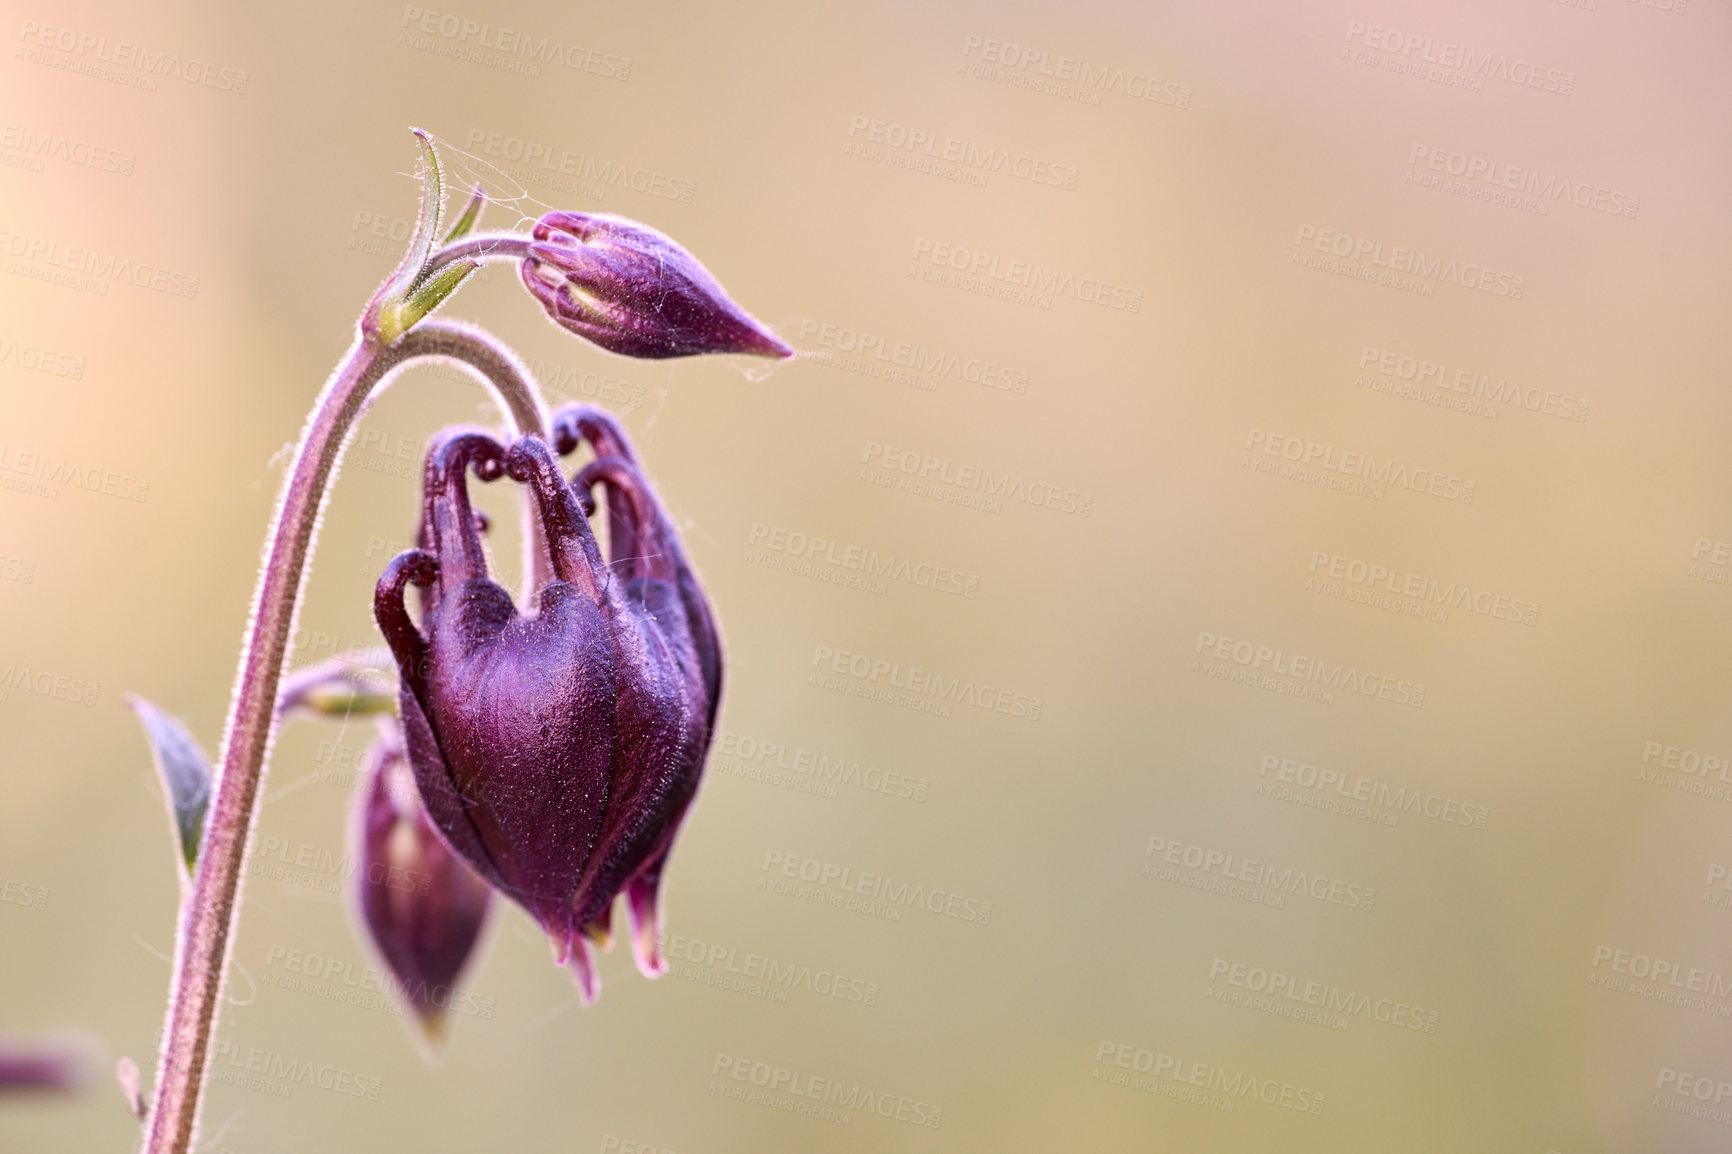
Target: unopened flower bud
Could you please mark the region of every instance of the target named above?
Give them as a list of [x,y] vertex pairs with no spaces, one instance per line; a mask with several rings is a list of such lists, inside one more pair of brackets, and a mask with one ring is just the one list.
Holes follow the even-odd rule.
[[370,749],[365,786],[357,796],[359,836],[358,900],[362,923],[395,978],[398,992],[415,1015],[428,1042],[440,1040],[454,984],[475,947],[491,902],[491,889],[447,845],[432,824],[410,778],[406,754],[394,722],[384,722],[385,735]]
[[613,353],[640,358],[665,358],[714,353],[750,354],[786,358],[794,351],[732,301],[710,273],[689,252],[661,232],[640,223],[612,215],[557,211],[542,216],[533,228],[529,255],[520,264],[523,282],[557,324]]

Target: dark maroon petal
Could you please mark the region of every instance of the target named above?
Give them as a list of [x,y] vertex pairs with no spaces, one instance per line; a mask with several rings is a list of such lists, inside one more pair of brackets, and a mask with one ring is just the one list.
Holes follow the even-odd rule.
[[[638,479],[654,513],[660,535],[656,552],[669,558],[677,575],[677,583],[686,614],[691,640],[703,672],[707,702],[707,726],[713,729],[719,704],[722,679],[722,647],[711,607],[669,521],[657,498],[639,472]],[[552,420],[556,438],[565,452],[587,439],[599,459],[616,458],[635,465],[636,457],[623,427],[609,414],[593,405],[573,404],[558,411]],[[619,470],[597,470],[609,494],[609,528],[611,561],[620,566],[649,551],[638,542],[637,512],[643,504],[628,500],[617,484]],[[573,483],[581,490],[587,467]]]
[[496,888],[509,894],[510,886],[495,860],[494,853],[506,849],[495,836],[493,847],[483,841],[480,830],[471,815],[468,799],[460,793],[417,695],[410,687],[405,676],[400,693],[400,712],[406,748],[417,789],[432,822],[458,854],[481,876]]
[[593,845],[608,794],[614,750],[615,676],[608,621],[588,597],[568,585],[556,584],[541,591],[539,616],[527,621],[514,613],[498,627],[510,602],[499,586],[474,581],[430,610],[430,722],[457,793],[510,890],[555,936],[576,931],[570,901]]
[[684,612],[674,588],[667,583],[643,580],[624,592],[627,602],[621,610],[634,624],[618,631],[616,657],[620,671],[613,792],[587,872],[575,899],[583,921],[593,920],[665,840],[696,789],[709,736],[701,676],[685,630]]

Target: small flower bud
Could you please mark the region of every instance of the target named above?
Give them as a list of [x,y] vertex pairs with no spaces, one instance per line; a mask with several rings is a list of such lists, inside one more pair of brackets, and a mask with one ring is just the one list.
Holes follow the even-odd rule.
[[750,354],[786,358],[794,351],[737,305],[692,254],[654,228],[614,215],[555,211],[542,216],[534,225],[529,253],[520,266],[523,282],[557,324],[609,351],[626,356],[655,359],[714,353]]
[[406,756],[395,722],[383,722],[387,734],[370,749],[365,788],[357,795],[360,850],[357,884],[361,920],[394,977],[398,992],[417,1018],[426,1040],[436,1043],[443,1036],[444,1018],[456,980],[477,942],[491,902],[491,889],[446,844],[431,822],[410,779]]

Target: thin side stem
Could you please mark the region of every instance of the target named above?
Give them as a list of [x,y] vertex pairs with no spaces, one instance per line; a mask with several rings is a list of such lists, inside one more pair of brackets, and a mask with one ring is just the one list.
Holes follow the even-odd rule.
[[305,577],[328,489],[355,423],[372,394],[413,358],[444,355],[469,365],[488,380],[518,432],[546,434],[540,399],[523,368],[480,329],[428,320],[386,347],[363,334],[338,364],[315,403],[279,497],[252,605],[252,614],[231,703],[203,845],[181,914],[167,1016],[144,1148],[145,1154],[189,1154],[195,1136],[209,1054],[232,950],[245,855],[276,721],[275,705],[282,668],[288,656]]
[[534,242],[522,233],[510,232],[479,232],[470,234],[435,251],[429,259],[426,276],[432,275],[451,262],[465,257],[482,261],[495,260],[521,260],[530,255],[530,247]]

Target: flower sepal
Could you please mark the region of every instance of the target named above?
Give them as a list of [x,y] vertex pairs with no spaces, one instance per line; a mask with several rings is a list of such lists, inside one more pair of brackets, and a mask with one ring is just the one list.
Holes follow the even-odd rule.
[[[443,170],[429,134],[420,129],[412,129],[423,151],[420,173],[421,203],[413,236],[403,261],[376,293],[361,317],[362,332],[380,344],[391,344],[439,306],[481,266],[477,260],[462,258],[434,268],[434,244],[440,229],[444,195]],[[478,222],[486,197],[478,186],[460,218],[444,238],[446,244],[471,232]]]

